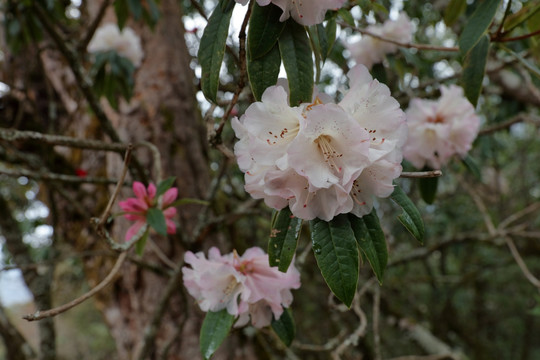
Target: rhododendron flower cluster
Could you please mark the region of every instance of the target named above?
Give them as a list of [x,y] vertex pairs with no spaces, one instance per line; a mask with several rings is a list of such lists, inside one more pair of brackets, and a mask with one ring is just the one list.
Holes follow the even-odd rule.
[[393,191],[392,181],[401,174],[402,147],[406,139],[407,131],[404,114],[386,86],[373,79],[365,67],[359,64],[349,72],[350,88],[338,104],[322,103],[317,97],[311,105],[306,103],[296,107],[289,107],[286,92],[281,86],[270,87],[263,94],[261,101],[250,105],[240,120],[234,118],[232,122],[233,129],[240,140],[234,147],[240,169],[245,173],[245,189],[255,198],[262,198],[267,205],[278,210],[288,206],[296,217],[307,220],[318,218],[328,221],[338,214],[352,212],[359,217],[371,212],[374,196],[387,198]]
[[[356,62],[364,65],[369,68],[378,63],[382,62],[386,54],[394,53],[398,50],[398,46],[390,42],[380,40],[368,35],[365,35],[358,41],[351,43],[346,46],[350,52],[352,57]],[[387,20],[381,25],[370,25],[365,29],[369,32],[387,39],[403,43],[407,43],[411,42],[414,28],[409,18],[405,13],[401,13],[396,20]]]
[[[342,7],[346,0],[257,0],[257,3],[261,6],[265,6],[272,3],[282,9],[283,13],[279,21],[286,21],[291,15],[295,21],[303,25],[309,26],[321,23],[324,19],[326,11],[331,9],[336,10]],[[236,0],[236,2],[246,5],[249,0]]]
[[170,188],[162,196],[160,205],[156,197],[157,191],[156,186],[150,182],[147,189],[141,182],[134,181],[133,186],[133,191],[136,197],[119,202],[119,205],[125,213],[124,216],[128,220],[136,222],[127,230],[124,240],[129,241],[147,222],[146,218],[148,210],[159,206],[163,211],[167,228],[167,233],[172,234],[176,233],[176,226],[172,219],[177,213],[177,209],[171,206],[178,196],[178,192],[177,188]]
[[124,27],[121,32],[118,25],[114,23],[107,23],[97,29],[93,37],[88,46],[88,50],[90,53],[94,53],[110,51],[116,51],[119,55],[128,59],[135,67],[139,67],[144,56],[141,44],[141,41],[137,34],[130,27]]
[[436,170],[446,164],[453,155],[465,156],[470,149],[479,131],[480,121],[471,103],[464,97],[462,88],[455,85],[448,87],[443,85],[441,89],[442,95],[438,100],[413,99],[406,111],[409,129],[409,137],[404,149],[404,157],[413,164],[416,168],[421,169],[426,165]]
[[188,291],[197,301],[201,309],[206,312],[227,309],[228,313],[239,318],[234,326],[242,326],[248,323],[250,316],[252,325],[258,328],[270,325],[273,315],[275,319],[279,319],[285,308],[289,307],[293,300],[291,289],[298,289],[300,285],[300,274],[292,263],[286,273],[281,272],[275,267],[270,267],[268,256],[262,249],[255,247],[248,249],[241,257],[235,252],[222,256],[218,248],[212,247],[208,252],[208,260],[201,251],[195,254],[189,251],[185,254],[184,261],[192,267],[182,267],[184,285]]

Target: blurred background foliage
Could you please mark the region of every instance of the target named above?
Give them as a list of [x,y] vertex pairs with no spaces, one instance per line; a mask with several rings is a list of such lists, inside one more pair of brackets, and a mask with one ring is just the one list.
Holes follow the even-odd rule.
[[[397,181],[420,209],[426,226],[425,244],[418,244],[398,222],[399,209],[389,200],[380,200],[376,205],[388,242],[390,260],[382,287],[377,284],[367,263],[362,266],[358,293],[352,310],[346,310],[332,298],[310,251],[309,228],[304,225],[297,253],[303,286],[294,293],[293,311],[297,330],[296,340],[288,352],[268,330],[257,332],[251,328],[234,331],[245,341],[255,341],[261,359],[289,358],[326,359],[353,333],[359,331],[352,344],[341,353],[342,359],[389,359],[407,355],[435,354],[442,349],[448,350],[448,359],[540,359],[540,290],[527,281],[504,240],[504,236],[511,237],[532,274],[540,275],[540,219],[536,205],[540,202],[540,112],[540,72],[540,38],[536,36],[504,43],[494,43],[489,55],[483,91],[477,108],[485,132],[478,137],[470,156],[477,165],[477,171],[473,171],[457,158],[442,171],[436,201],[431,206],[421,200],[416,180],[401,179]],[[215,190],[212,212],[225,220],[216,223],[211,230],[227,239],[223,253],[236,248],[240,252],[251,246],[266,248],[272,212],[261,203],[252,200],[243,190],[243,174],[214,147],[209,152],[209,165]],[[347,2],[359,28],[363,28],[375,20],[380,22],[401,7],[415,23],[414,43],[457,47],[457,39],[468,18],[482,1],[358,1]],[[405,110],[412,97],[438,98],[440,84],[457,83],[461,72],[459,53],[402,49],[372,70],[373,75],[386,84]],[[58,359],[113,359],[115,346],[95,305],[88,302],[56,319]],[[54,259],[56,265],[52,290],[55,304],[60,304],[87,290],[81,256],[93,256],[76,252],[67,240],[52,242],[52,235],[47,235],[48,240],[31,242],[31,255],[36,264]],[[10,206],[24,234],[33,234],[38,226],[51,223],[49,212],[28,215],[32,208],[44,208],[38,184],[24,177],[15,178],[1,175],[0,192]],[[6,49],[2,51],[0,66],[9,59],[9,55],[44,39],[43,29],[25,1],[5,0],[0,2],[3,14]],[[230,37],[222,71],[219,96],[221,108],[213,109],[199,91],[200,108],[209,128],[218,124],[238,81],[238,38]],[[91,21],[85,9],[87,2],[39,0],[47,10],[47,15],[75,42],[80,41]],[[339,26],[338,39],[321,73],[319,89],[337,97],[351,63],[342,43],[355,34],[354,29]],[[201,11],[207,16],[215,6],[215,1],[186,1],[179,1],[183,7],[187,41],[192,57],[192,69],[200,76],[196,56],[204,25]],[[512,1],[509,10],[515,20],[528,11],[535,14],[519,24],[511,33],[512,38],[535,31],[540,27],[539,1]],[[0,127],[17,126],[13,91],[7,90],[0,99]],[[30,311],[21,305],[7,310],[12,321],[36,348],[36,329],[20,320],[20,315]],[[19,163],[8,146],[0,142],[0,161],[15,168]],[[241,115],[254,98],[245,89],[234,111]],[[45,107],[50,121],[55,109],[62,109],[58,97],[52,96]],[[232,149],[235,140],[233,131],[227,125],[222,135],[223,144]],[[503,17],[508,1],[502,1],[490,32],[494,33]],[[150,7],[144,7],[146,15],[140,14],[139,19],[152,25],[157,16]],[[121,15],[134,18],[137,10],[118,0]],[[76,47],[83,65],[89,69],[91,65],[83,49]],[[15,265],[4,247],[3,266],[7,269]],[[457,3],[466,3],[456,17],[449,13]],[[492,132],[487,130],[518,118],[516,122]],[[490,234],[488,222],[503,233]],[[11,90],[19,90],[21,85],[7,83]],[[129,97],[129,89],[123,89],[122,96]],[[41,75],[28,73],[40,82]],[[336,21],[340,24],[345,21],[338,14]],[[533,66],[528,67],[514,53]],[[237,33],[240,24],[234,24]]]

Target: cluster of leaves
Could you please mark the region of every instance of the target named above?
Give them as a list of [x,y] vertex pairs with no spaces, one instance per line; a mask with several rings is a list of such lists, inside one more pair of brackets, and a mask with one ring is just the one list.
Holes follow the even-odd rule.
[[128,102],[133,95],[134,79],[134,74],[135,68],[130,60],[120,55],[115,51],[100,52],[96,54],[94,62],[92,66],[93,82],[93,86],[95,93],[99,96],[104,96],[114,109],[118,109],[118,99],[119,93]]
[[156,1],[152,0],[115,0],[114,3],[115,15],[116,13],[119,29],[123,28],[130,15],[137,21],[142,20],[146,22],[149,26],[154,27],[160,17],[160,13]]

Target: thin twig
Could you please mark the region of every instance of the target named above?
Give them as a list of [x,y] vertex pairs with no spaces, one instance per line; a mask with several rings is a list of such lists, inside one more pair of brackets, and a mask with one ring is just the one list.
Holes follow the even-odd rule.
[[372,37],[381,41],[391,43],[400,47],[407,48],[413,48],[421,50],[428,50],[450,52],[458,52],[460,48],[456,47],[452,47],[438,46],[428,44],[424,44],[404,43],[375,34],[367,30],[352,26],[343,22],[339,22],[340,26],[350,28],[362,34],[362,35],[366,35]]
[[500,39],[501,37],[505,21],[510,12],[512,3],[512,0],[509,0],[507,4],[503,18],[501,21],[499,26],[495,34],[491,40]]
[[31,131],[23,131],[12,129],[0,128],[0,139],[12,142],[19,140],[29,140],[42,142],[46,144],[64,146],[75,148],[108,151],[123,152],[128,149],[129,144],[119,143],[112,143],[95,140],[47,134]]
[[529,205],[525,208],[507,217],[507,218],[500,222],[498,228],[500,229],[504,229],[508,226],[514,222],[527,215],[539,209],[540,209],[540,202],[536,202]]
[[127,257],[127,253],[123,251],[118,258],[113,268],[104,280],[91,290],[80,297],[68,303],[58,307],[49,310],[43,311],[38,311],[33,314],[30,314],[23,316],[23,319],[30,321],[34,321],[56,316],[80,304],[85,301],[99,292],[111,283],[114,279]]
[[375,360],[382,360],[381,348],[380,335],[379,327],[380,315],[380,289],[379,285],[374,287],[373,302],[373,328],[374,344]]
[[474,189],[461,179],[459,179],[460,184],[462,185],[469,194],[473,200],[476,206],[480,212],[484,220],[488,232],[491,236],[495,236],[498,234],[496,228],[484,202],[480,196],[476,193]]
[[440,170],[434,170],[430,171],[412,172],[402,172],[400,176],[402,178],[430,178],[439,177],[443,175],[442,171]]
[[85,51],[88,45],[93,37],[96,30],[103,19],[106,13],[106,11],[110,4],[111,0],[104,0],[100,7],[99,11],[89,27],[87,32],[85,36],[81,42],[79,47],[80,51]]
[[504,239],[511,252],[512,255],[517,264],[528,281],[534,286],[540,289],[540,280],[533,275],[528,268],[515,245],[513,241],[509,236],[505,236]]
[[129,163],[131,158],[132,149],[132,145],[130,144],[125,154],[122,172],[117,184],[112,195],[109,200],[108,204],[103,212],[98,225],[102,225],[105,224],[110,214],[112,207],[115,202],[123,183],[129,167]]
[[22,176],[37,180],[52,181],[67,183],[74,183],[81,184],[85,183],[96,184],[115,184],[119,181],[113,179],[92,177],[82,177],[74,175],[69,175],[61,174],[39,171],[32,171],[25,169],[11,169],[4,166],[0,164],[0,174],[2,174],[14,177],[20,177]]
[[526,120],[526,118],[525,114],[519,114],[517,115],[511,119],[505,122],[488,127],[481,130],[480,130],[478,134],[479,136],[486,135],[502,130],[506,129],[515,124]]
[[526,39],[540,34],[540,29],[531,33],[526,34],[519,36],[508,38],[497,39],[496,41],[503,42],[508,42]]

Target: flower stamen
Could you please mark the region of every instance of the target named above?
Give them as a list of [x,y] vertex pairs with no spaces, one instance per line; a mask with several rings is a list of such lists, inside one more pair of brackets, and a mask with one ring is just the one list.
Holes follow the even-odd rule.
[[342,172],[342,167],[339,165],[337,160],[343,156],[343,153],[338,153],[331,143],[332,139],[326,135],[320,135],[315,141],[321,151],[324,158],[325,163],[327,163],[330,167],[332,169],[338,172]]

